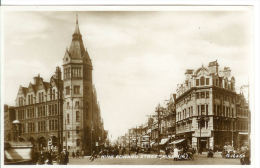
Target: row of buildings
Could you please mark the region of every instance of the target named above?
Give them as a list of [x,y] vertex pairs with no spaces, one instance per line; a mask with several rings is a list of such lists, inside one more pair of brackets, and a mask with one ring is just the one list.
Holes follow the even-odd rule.
[[67,48],[63,59],[63,74],[60,67],[57,67],[55,73],[48,81],[44,81],[40,75],[34,77],[27,87],[20,86],[15,103],[15,107],[5,106],[5,141],[15,140],[22,141],[31,141],[40,150],[44,148],[55,147],[59,149],[66,149],[71,152],[74,151],[83,151],[87,154],[90,154],[95,147],[103,144],[106,140],[107,132],[104,127],[96,92],[92,79],[92,72],[93,68],[91,60],[83,42],[79,27],[78,20],[76,20],[76,25],[75,30],[72,36],[72,41],[68,50]]
[[187,145],[198,150],[205,151],[208,149],[221,150],[225,144],[229,144],[235,147],[239,147],[249,141],[250,119],[250,115],[249,106],[242,92],[237,93],[235,89],[235,78],[231,75],[231,71],[229,67],[225,67],[220,70],[217,60],[209,63],[207,67],[203,66],[195,70],[191,69],[186,70],[185,75],[185,81],[177,86],[176,93],[171,95],[166,105],[162,106],[158,105],[153,114],[148,117],[147,122],[142,125],[129,129],[125,135],[118,138],[118,143],[125,147],[134,148],[137,146],[143,148],[152,148],[158,146],[164,147],[170,145]]

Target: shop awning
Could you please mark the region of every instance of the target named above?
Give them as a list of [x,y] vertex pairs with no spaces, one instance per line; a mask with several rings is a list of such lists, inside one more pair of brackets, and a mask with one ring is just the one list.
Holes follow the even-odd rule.
[[170,138],[164,138],[163,140],[162,138],[160,142],[159,145],[163,145],[168,142]]
[[184,139],[178,139],[180,140],[176,140],[170,143],[171,144],[177,144],[182,142],[186,140]]

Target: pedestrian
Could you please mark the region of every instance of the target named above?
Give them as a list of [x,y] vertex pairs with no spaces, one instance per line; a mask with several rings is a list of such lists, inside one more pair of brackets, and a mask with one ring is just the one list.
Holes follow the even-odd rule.
[[167,147],[166,146],[165,151],[167,157],[168,159],[169,152],[169,148]]
[[65,152],[66,153],[65,156],[65,164],[66,166],[68,162],[69,164],[69,153],[66,149]]
[[68,155],[65,148],[64,150],[63,148],[63,150],[60,155],[60,164],[63,165],[67,165],[68,161]]
[[35,149],[34,149],[31,154],[32,156],[31,155],[33,163],[34,164],[38,164],[39,156],[39,152]]
[[64,165],[65,157],[65,149],[63,149],[63,150],[59,155],[59,163],[60,165]]
[[140,154],[139,153],[139,147],[137,147],[136,150],[136,155]]
[[125,146],[124,148],[123,146],[122,155],[124,155],[126,151],[126,150]]
[[95,157],[95,153],[96,153],[94,149],[93,151],[90,158],[89,159],[90,161],[94,161]]
[[52,159],[53,155],[52,157],[52,151],[50,149],[47,153],[47,157],[46,155],[48,161],[47,162],[48,165],[52,165],[53,163],[53,157]]
[[82,150],[81,152],[82,160],[84,157],[84,150]]
[[45,162],[45,156],[43,151],[41,150],[40,154],[39,161],[38,160],[39,165],[43,165]]
[[179,149],[176,147],[175,147],[173,152],[173,156],[175,161],[178,160],[179,156]]
[[75,158],[75,152],[73,150],[72,154],[72,158]]
[[77,149],[76,154],[76,158],[79,158],[79,151]]

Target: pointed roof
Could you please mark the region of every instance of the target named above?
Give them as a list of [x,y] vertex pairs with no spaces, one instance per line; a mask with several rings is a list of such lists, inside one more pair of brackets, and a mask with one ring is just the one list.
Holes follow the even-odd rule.
[[69,55],[70,55],[72,59],[81,59],[83,56],[85,52],[85,48],[83,43],[82,36],[79,29],[78,18],[77,16],[76,19],[76,25],[75,30],[72,36],[73,37],[72,40],[69,50]]
[[80,32],[78,22],[78,15],[76,13],[76,25],[75,29],[74,34],[80,34]]

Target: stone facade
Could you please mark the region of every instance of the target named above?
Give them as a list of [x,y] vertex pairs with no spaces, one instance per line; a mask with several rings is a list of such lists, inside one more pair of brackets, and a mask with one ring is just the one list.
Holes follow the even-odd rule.
[[14,107],[6,105],[4,105],[4,141],[11,141],[13,138],[12,122],[15,120],[15,112]]
[[[244,117],[243,119],[239,119],[237,107],[243,96],[241,94],[237,94],[235,90],[235,78],[231,76],[231,72],[230,68],[226,67],[222,70],[219,70],[219,66],[217,61],[209,63],[208,67],[203,66],[195,70],[188,69],[185,74],[186,78],[185,82],[177,87],[176,110],[176,134],[177,138],[185,138],[188,144],[197,149],[201,149],[203,151],[210,148],[222,148],[227,142],[236,146],[240,145],[237,143],[238,128],[241,122],[246,122],[243,124],[248,125],[248,118]],[[249,113],[248,106],[244,103],[240,105],[240,107],[244,113]],[[247,131],[247,127],[243,127],[243,131]]]
[[49,83],[45,81],[39,75],[34,78],[34,82],[30,83],[28,87],[24,87],[20,86],[17,96],[16,101],[16,105],[15,109],[16,113],[16,120],[18,120],[20,125],[20,141],[30,141],[33,143],[37,144],[37,148],[47,147],[47,142],[49,139],[53,139],[53,143],[57,145],[59,140],[61,136],[61,131],[58,131],[61,129],[60,124],[62,121],[62,112],[61,108],[63,85],[63,81],[57,78],[61,76],[61,72],[59,68],[57,68],[55,75],[52,76]]
[[20,86],[17,96],[15,109],[16,113],[16,118],[19,122],[21,132],[20,141],[30,141],[36,144],[38,148],[48,147],[48,141],[52,141],[52,145],[57,146],[61,145],[60,148],[64,148],[71,152],[82,151],[89,155],[95,147],[102,145],[106,138],[106,134],[100,112],[100,108],[97,99],[96,92],[92,80],[92,71],[93,69],[91,60],[84,46],[77,19],[75,31],[72,36],[72,41],[69,49],[66,50],[63,60],[63,74],[58,66],[55,73],[51,78],[49,82],[44,81],[39,75],[34,78],[34,83],[30,83],[28,87],[24,87]]

